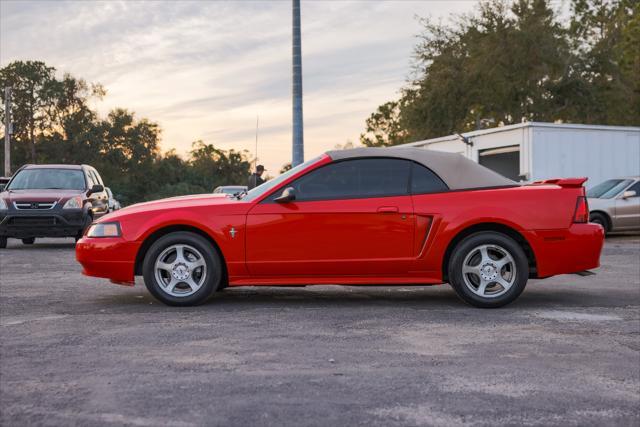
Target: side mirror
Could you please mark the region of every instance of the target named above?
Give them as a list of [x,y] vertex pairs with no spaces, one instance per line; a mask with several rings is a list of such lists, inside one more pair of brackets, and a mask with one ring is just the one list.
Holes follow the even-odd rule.
[[105,191],[104,190],[104,188],[102,185],[96,184],[87,192],[87,196],[88,195]]
[[630,190],[628,191],[623,192],[622,197],[622,199],[626,199],[634,197],[638,196],[637,195],[636,191]]
[[275,202],[280,203],[287,203],[295,200],[296,198],[295,193],[295,189],[292,187],[287,187],[278,198],[274,199]]

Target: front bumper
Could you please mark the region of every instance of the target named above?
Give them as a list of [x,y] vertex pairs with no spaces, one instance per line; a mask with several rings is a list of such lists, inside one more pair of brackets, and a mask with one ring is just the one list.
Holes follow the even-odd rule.
[[566,274],[579,272],[596,268],[600,266],[600,256],[604,241],[604,230],[600,225],[591,223],[574,224],[567,229],[559,230],[537,230],[529,232],[527,239],[531,245],[535,255],[537,267],[537,277],[542,278],[560,274]]
[[95,277],[108,278],[114,283],[133,286],[134,282],[134,271],[136,258],[140,244],[136,242],[127,241],[122,238],[90,238],[85,236],[76,243],[76,258],[83,268],[83,274]]
[[86,222],[87,213],[81,209],[63,209],[59,207],[54,209],[34,210],[19,210],[14,208],[7,210],[0,211],[0,236],[5,237],[19,238],[40,237],[73,237],[77,235],[81,232]]

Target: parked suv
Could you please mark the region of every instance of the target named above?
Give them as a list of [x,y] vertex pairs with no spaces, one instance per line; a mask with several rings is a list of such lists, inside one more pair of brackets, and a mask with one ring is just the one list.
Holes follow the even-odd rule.
[[25,165],[17,171],[0,194],[0,248],[6,248],[7,238],[20,238],[24,244],[32,244],[37,237],[75,237],[77,241],[92,221],[108,212],[108,197],[101,177],[93,167],[86,165]]

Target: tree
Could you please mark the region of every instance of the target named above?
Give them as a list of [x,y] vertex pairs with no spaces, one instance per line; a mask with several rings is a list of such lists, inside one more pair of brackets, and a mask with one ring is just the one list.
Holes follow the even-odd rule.
[[[28,156],[31,162],[36,163],[36,131],[50,128],[50,118],[47,107],[55,103],[56,90],[54,68],[46,66],[42,61],[15,61],[0,70],[0,87],[12,87],[12,109],[11,114],[14,125],[14,140],[19,144],[22,152],[18,151],[19,158],[24,159]],[[2,118],[4,121],[4,92],[2,92]]]
[[280,170],[279,173],[282,174],[292,169],[292,165],[289,161],[289,163],[284,164]]
[[377,110],[366,120],[366,132],[360,135],[360,140],[363,145],[370,147],[396,145],[406,141],[407,132],[400,126],[399,115],[400,111],[398,102],[391,101],[379,106]]
[[570,25],[561,25],[547,0],[480,1],[477,12],[455,18],[449,25],[422,19],[423,30],[414,55],[414,72],[409,84],[401,90],[400,99],[383,104],[366,120],[366,132],[360,136],[362,143],[369,146],[386,146],[482,128],[488,124],[503,125],[528,121],[554,121],[608,124],[640,124],[640,2],[629,0],[608,1],[598,0],[573,0]]
[[576,58],[575,68],[570,77],[581,90],[575,92],[579,100],[580,110],[574,114],[578,120],[607,124],[640,124],[640,47],[639,21],[640,3],[630,0],[612,1],[594,0],[572,0],[572,16],[569,29]]
[[102,119],[90,106],[90,99],[101,100],[107,93],[100,84],[91,84],[67,74],[58,79],[54,68],[37,61],[16,61],[0,70],[0,86],[11,85],[14,89],[12,113],[16,122],[16,144],[12,144],[12,157],[18,166],[27,161],[38,163],[53,163],[90,164],[97,168],[105,182],[125,205],[161,197],[210,192],[216,185],[237,184],[245,182],[250,166],[246,152],[220,150],[201,141],[194,142],[188,158],[184,159],[172,150],[163,155],[160,150],[161,130],[159,125],[145,118],[137,118],[135,113],[117,107]]

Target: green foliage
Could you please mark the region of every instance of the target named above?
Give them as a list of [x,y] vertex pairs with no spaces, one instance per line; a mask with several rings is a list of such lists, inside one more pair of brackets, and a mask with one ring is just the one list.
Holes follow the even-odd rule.
[[292,165],[290,162],[283,165],[280,170],[280,174],[282,174],[292,169]]
[[458,17],[449,25],[426,20],[421,20],[424,29],[415,51],[414,77],[408,86],[402,89],[400,100],[382,104],[366,121],[366,132],[361,135],[361,142],[368,146],[388,146],[496,125],[514,124],[523,121],[554,121],[620,125],[640,125],[640,2],[629,0],[608,1],[600,0],[573,0],[571,4],[571,18],[568,25],[562,26],[547,0],[480,1],[476,14]]
[[[90,164],[98,169],[104,180],[123,205],[165,197],[210,192],[217,186],[244,183],[248,177],[250,165],[245,152],[220,150],[201,141],[194,142],[189,157],[184,160],[172,150],[163,155],[160,151],[161,130],[159,125],[146,119],[137,119],[135,114],[124,109],[115,109],[102,119],[89,107],[89,100],[104,98],[106,92],[101,85],[91,84],[66,74],[60,79],[56,78],[55,69],[37,61],[15,61],[0,70],[0,87],[13,86],[12,115],[15,132],[12,138],[12,170],[25,163],[51,163]],[[3,163],[3,149],[0,156]],[[4,110],[0,114],[4,120]]]

